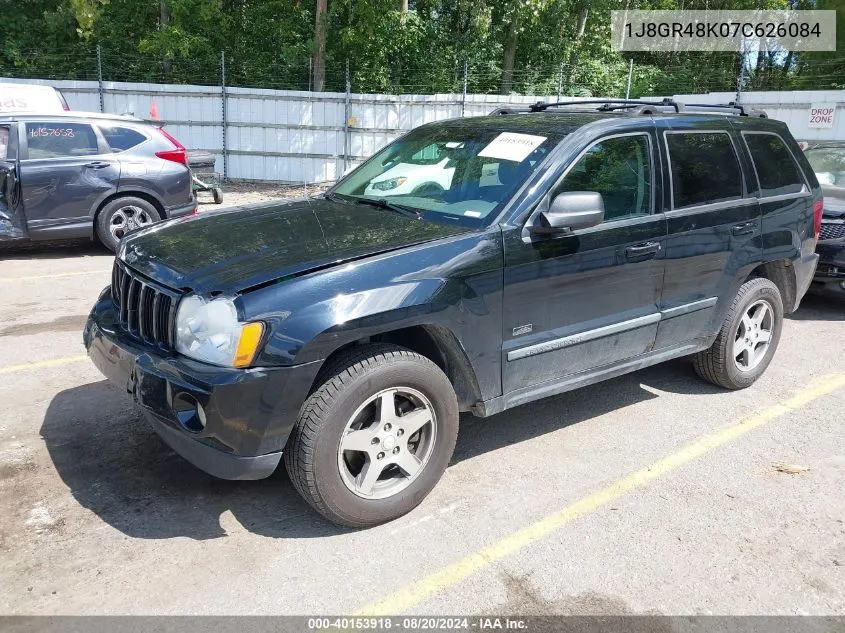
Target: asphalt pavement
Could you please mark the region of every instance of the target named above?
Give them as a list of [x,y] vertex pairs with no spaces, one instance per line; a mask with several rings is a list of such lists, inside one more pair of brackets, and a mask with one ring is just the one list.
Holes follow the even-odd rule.
[[326,522],[298,498],[283,470],[260,482],[223,482],[200,472],[177,456],[149,429],[126,394],[108,384],[85,356],[80,336],[90,305],[109,280],[112,256],[98,247],[82,244],[0,251],[0,610],[1,614],[403,614],[845,614],[845,305],[811,298],[785,323],[779,350],[766,374],[748,390],[727,393],[696,378],[688,361],[681,359],[484,419],[463,417],[455,456],[440,484],[416,511],[390,524],[363,531],[341,529]]

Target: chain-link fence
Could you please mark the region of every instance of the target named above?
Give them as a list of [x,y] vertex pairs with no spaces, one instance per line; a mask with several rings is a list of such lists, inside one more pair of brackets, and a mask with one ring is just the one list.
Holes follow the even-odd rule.
[[[322,92],[313,91],[316,72],[310,64],[267,63],[257,67],[220,52],[217,59],[159,61],[143,54],[116,53],[95,45],[59,51],[42,50],[0,57],[0,77],[45,81],[63,90],[73,108],[162,119],[172,133],[191,149],[202,149],[217,154],[216,169],[226,178],[294,183],[331,181],[406,130],[431,121],[461,116],[483,115],[498,107],[586,97],[641,98],[683,95],[685,101],[726,102],[739,98],[748,105],[771,104],[783,120],[800,120],[809,98],[758,92],[751,103],[742,96],[767,89],[817,90],[841,86],[845,81],[833,62],[818,62],[806,76],[803,64],[782,58],[775,66],[758,58],[731,54],[705,55],[694,66],[684,59],[663,67],[632,59],[600,64],[589,60],[546,67],[519,67],[506,77],[492,60],[488,65],[458,64],[436,68],[373,68],[357,66],[353,60],[325,64]],[[841,94],[832,96],[830,101],[845,101]],[[815,138],[803,130],[802,137]]]
[[[324,64],[324,91],[343,92],[348,81],[354,93],[417,94],[460,93],[465,90],[472,94],[537,94],[570,96],[641,97],[679,93],[703,93],[712,91],[773,90],[817,90],[845,88],[845,65],[842,60],[815,60],[811,57],[769,56],[764,54],[710,53],[677,53],[658,58],[645,54],[631,60],[618,57],[605,62],[591,58],[575,59],[571,64],[517,65],[510,73],[504,73],[499,60],[471,64],[456,60],[449,65],[421,61],[412,67],[366,65],[356,60],[327,60]],[[312,62],[289,63],[281,59],[241,59],[221,51],[187,59],[158,59],[149,54],[111,50],[105,46],[80,44],[57,49],[19,50],[0,52],[0,76],[57,80],[92,80],[175,84],[214,85],[291,90],[313,90],[315,75]]]

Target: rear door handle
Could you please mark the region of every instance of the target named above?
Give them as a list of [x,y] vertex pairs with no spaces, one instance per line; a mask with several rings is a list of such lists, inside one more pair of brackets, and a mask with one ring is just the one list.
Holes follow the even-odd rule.
[[109,162],[101,161],[95,161],[84,164],[83,167],[94,169],[101,169],[109,166],[110,164]]
[[627,247],[625,251],[627,261],[640,261],[654,257],[659,251],[661,247],[660,242],[648,242],[638,245]]
[[751,221],[733,226],[731,230],[732,234],[736,236],[743,235],[752,234],[755,230],[757,225],[755,221]]

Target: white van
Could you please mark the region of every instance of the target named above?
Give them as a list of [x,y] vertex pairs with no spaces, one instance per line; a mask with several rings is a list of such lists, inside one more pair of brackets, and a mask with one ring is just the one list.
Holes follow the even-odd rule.
[[0,83],[0,113],[23,112],[32,112],[45,113],[60,112],[70,110],[66,100],[60,91],[50,86],[18,83]]

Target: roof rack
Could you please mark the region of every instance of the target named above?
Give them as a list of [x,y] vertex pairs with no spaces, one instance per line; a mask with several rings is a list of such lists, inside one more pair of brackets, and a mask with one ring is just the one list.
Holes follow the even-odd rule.
[[[665,98],[660,101],[613,99],[585,100],[547,103],[541,101],[523,108],[514,108],[504,107],[495,109],[490,115],[504,115],[508,114],[544,112],[550,108],[568,108],[602,112],[609,112],[619,110],[623,110],[632,115],[663,114],[670,108],[675,113],[680,113],[692,108],[705,111],[721,111],[726,114],[737,114],[741,116],[751,116],[763,118],[767,118],[767,114],[760,110],[747,108],[734,102],[726,104],[686,104],[670,98]],[[595,108],[582,108],[586,105],[599,105]]]

